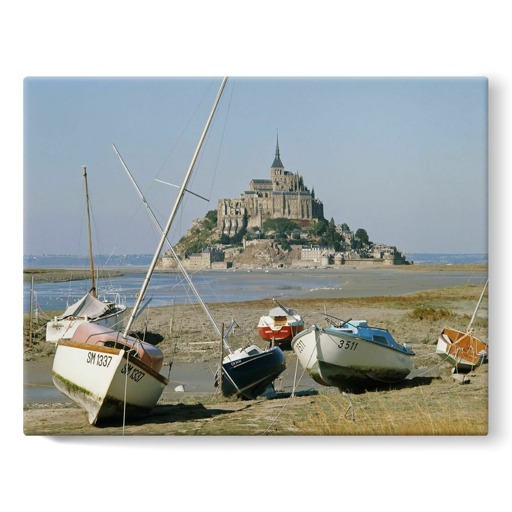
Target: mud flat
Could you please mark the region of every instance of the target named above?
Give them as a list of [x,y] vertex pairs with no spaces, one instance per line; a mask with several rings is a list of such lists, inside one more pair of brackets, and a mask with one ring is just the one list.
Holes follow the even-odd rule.
[[[402,383],[359,394],[342,395],[338,390],[317,385],[303,373],[292,351],[285,348],[287,363],[286,377],[277,383],[275,397],[250,401],[237,401],[219,396],[212,384],[212,371],[220,359],[220,342],[215,337],[199,306],[185,305],[149,308],[147,318],[139,319],[133,328],[142,331],[146,321],[149,332],[173,364],[170,383],[151,415],[139,421],[123,425],[90,426],[83,411],[66,399],[24,400],[23,429],[27,436],[184,435],[227,436],[368,435],[486,435],[488,431],[488,387],[489,365],[483,365],[470,375],[463,385],[451,376],[450,368],[435,355],[437,336],[445,325],[466,329],[482,288],[476,285],[464,285],[389,296],[290,299],[285,303],[305,316],[307,324],[324,322],[323,311],[346,319],[366,319],[371,324],[389,329],[398,341],[407,343],[416,353],[414,372]],[[270,306],[268,300],[212,305],[210,309],[217,321],[227,323],[235,316],[239,326],[230,342],[233,349],[254,341],[262,347],[266,344],[257,338],[256,327],[258,319]],[[36,338],[30,347],[25,337],[24,368],[25,389],[49,384],[53,347]],[[487,340],[488,324],[487,296],[485,297],[474,324],[475,334]],[[174,387],[183,383],[186,392],[177,393]]]

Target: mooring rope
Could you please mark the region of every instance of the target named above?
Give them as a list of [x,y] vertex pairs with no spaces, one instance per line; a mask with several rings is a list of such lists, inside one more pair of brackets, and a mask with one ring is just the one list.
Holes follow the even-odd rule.
[[[291,401],[295,396],[295,392],[296,388],[300,383],[306,371],[305,366],[301,375],[298,382],[296,380],[298,365],[299,361],[297,357],[296,364],[295,375],[294,379],[294,383],[291,394],[277,415],[272,421],[264,432],[264,436],[270,429],[280,416]],[[308,365],[313,355],[313,352],[312,352],[308,361]]]
[[127,398],[127,390],[128,374],[129,352],[126,352],[127,359],[126,360],[125,382],[124,392],[123,409],[122,433],[123,435],[124,437],[125,431],[126,416]]

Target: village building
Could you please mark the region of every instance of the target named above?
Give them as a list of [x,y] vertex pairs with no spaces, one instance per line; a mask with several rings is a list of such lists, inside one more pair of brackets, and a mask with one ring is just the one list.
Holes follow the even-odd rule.
[[[183,266],[188,269],[219,269],[228,268],[229,266],[225,260],[225,255],[224,251],[212,247],[208,247],[199,253],[195,253],[191,254],[182,261]],[[173,269],[177,267],[176,261],[170,253],[166,253],[161,259],[160,268],[166,268]]]

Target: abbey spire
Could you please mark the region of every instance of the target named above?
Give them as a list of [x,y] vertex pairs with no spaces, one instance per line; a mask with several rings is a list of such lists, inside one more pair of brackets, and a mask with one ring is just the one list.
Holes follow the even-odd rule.
[[278,133],[277,135],[277,139],[276,146],[275,157],[272,166],[272,168],[277,168],[284,169],[284,167],[281,161],[280,156],[279,144],[278,137]]

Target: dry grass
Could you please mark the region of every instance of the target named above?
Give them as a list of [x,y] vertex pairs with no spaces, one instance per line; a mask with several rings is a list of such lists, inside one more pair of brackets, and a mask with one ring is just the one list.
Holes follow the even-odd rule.
[[421,305],[421,306],[415,308],[409,315],[412,319],[435,321],[452,317],[454,313],[444,308],[435,308],[428,306]]
[[307,417],[299,425],[299,429],[306,435],[355,435],[359,436],[374,435],[419,435],[423,436],[436,435],[450,436],[488,435],[487,367],[483,366],[469,377],[469,383],[462,384],[446,379],[436,379],[430,385],[376,392],[369,392],[359,395],[344,395],[337,393],[322,394],[310,410]]

